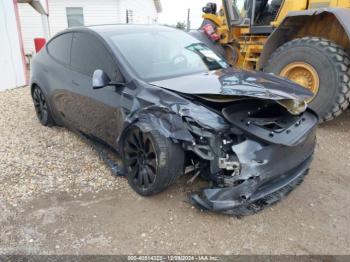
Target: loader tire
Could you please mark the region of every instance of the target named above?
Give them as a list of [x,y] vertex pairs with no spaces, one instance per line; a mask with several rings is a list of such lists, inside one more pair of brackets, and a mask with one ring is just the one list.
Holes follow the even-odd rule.
[[[293,80],[314,92],[314,97],[308,102],[310,107],[318,114],[321,122],[331,120],[342,113],[349,105],[350,99],[350,58],[348,53],[340,46],[326,39],[315,37],[305,37],[296,39],[286,43],[277,49],[272,55],[264,69],[265,72],[270,72],[276,74],[281,75]],[[314,83],[318,83],[317,87]]]

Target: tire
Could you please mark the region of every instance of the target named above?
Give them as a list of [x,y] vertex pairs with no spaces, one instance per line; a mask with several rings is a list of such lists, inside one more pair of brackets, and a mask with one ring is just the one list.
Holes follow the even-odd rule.
[[152,128],[146,128],[147,132],[143,132],[137,125],[133,125],[127,132],[125,138],[123,148],[123,161],[129,185],[139,194],[144,196],[148,196],[156,194],[164,190],[175,182],[177,177],[183,172],[184,166],[184,152],[179,144],[174,144],[170,139],[165,137],[155,130],[149,130]]
[[302,62],[312,66],[318,75],[319,81],[318,90],[313,99],[309,102],[309,106],[319,115],[321,122],[330,120],[341,114],[349,105],[350,89],[350,57],[342,47],[328,40],[315,37],[306,37],[297,39],[286,43],[277,49],[272,55],[264,69],[265,72],[271,72],[275,74],[280,75],[287,66],[293,63]]
[[33,102],[37,117],[40,123],[44,126],[54,126],[55,124],[54,120],[53,119],[49,104],[48,105],[47,99],[44,93],[40,87],[36,85],[32,88],[32,91],[31,93]]

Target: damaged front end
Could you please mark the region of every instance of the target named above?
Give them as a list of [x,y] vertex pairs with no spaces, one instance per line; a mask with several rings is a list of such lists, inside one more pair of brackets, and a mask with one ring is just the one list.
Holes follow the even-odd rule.
[[[253,99],[242,99],[235,102],[216,104],[216,109],[229,124],[215,130],[194,119],[198,119],[192,114],[191,118],[185,117],[188,129],[196,141],[191,144],[184,143],[185,149],[190,152],[192,157],[191,162],[193,166],[192,170],[197,170],[202,177],[212,182],[212,186],[199,193],[190,194],[190,202],[201,209],[236,215],[245,215],[254,213],[271,204],[276,202],[291,191],[294,187],[300,183],[307,172],[311,161],[315,145],[315,128],[318,118],[312,111],[308,110],[298,115],[291,114],[285,107],[273,100]],[[214,103],[210,102],[211,109]],[[208,119],[208,123],[213,122]]]
[[[143,132],[148,128],[154,128],[164,136],[181,145],[186,153],[185,174],[192,173],[192,181],[199,176],[209,181],[210,186],[198,193],[190,194],[190,202],[201,209],[235,215],[245,215],[253,213],[277,201],[287,194],[302,181],[309,168],[314,150],[316,137],[315,133],[318,117],[304,103],[313,93],[289,81],[277,77],[256,72],[248,72],[230,68],[225,70],[211,72],[206,74],[190,75],[153,82],[141,92],[133,95],[133,108],[126,119],[127,125],[137,122]],[[144,126],[141,123],[152,123]]]

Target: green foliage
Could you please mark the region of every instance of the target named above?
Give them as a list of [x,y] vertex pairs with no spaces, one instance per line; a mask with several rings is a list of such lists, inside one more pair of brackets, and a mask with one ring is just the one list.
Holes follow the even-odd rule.
[[177,22],[176,27],[177,28],[183,30],[187,29],[186,28],[186,23],[184,22]]

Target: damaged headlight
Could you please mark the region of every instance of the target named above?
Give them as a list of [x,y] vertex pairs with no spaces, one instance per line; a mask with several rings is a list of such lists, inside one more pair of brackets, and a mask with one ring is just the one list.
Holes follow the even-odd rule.
[[206,166],[208,170],[204,171],[205,174],[207,171],[212,180],[214,177],[218,184],[220,184],[224,186],[233,185],[237,179],[237,177],[240,173],[241,167],[236,155],[232,150],[232,145],[239,141],[238,137],[239,135],[232,131],[232,126],[228,124],[224,118],[214,112],[208,110],[204,107],[196,105],[190,108],[183,108],[179,110],[179,114],[182,118],[185,125],[193,137],[193,143],[184,145],[186,149],[193,152],[200,157],[200,161],[208,161],[206,165],[202,162],[203,166]]
[[207,129],[201,126],[195,121],[191,118],[187,117],[183,117],[184,121],[188,127],[194,138],[195,142],[187,148],[194,152],[204,160],[210,160],[211,173],[216,173],[223,172],[224,177],[230,177],[238,175],[240,172],[240,164],[236,155],[232,150],[232,144],[238,141],[234,141],[229,137],[223,139],[222,133]]
[[214,150],[211,148],[210,143],[210,139],[215,137],[215,135],[211,129],[210,131],[207,127],[203,127],[191,118],[189,117],[183,117],[183,120],[188,129],[192,135],[194,140],[192,144],[191,145],[187,145],[187,149],[192,151],[202,158],[206,160],[213,160],[215,156]]
[[206,129],[210,130],[214,130],[218,131],[224,129],[228,127],[228,123],[227,122],[224,118],[202,106],[198,105],[191,104],[191,107],[182,107],[178,112],[178,114],[182,117],[186,119],[192,119],[192,121],[196,123],[200,126]]

